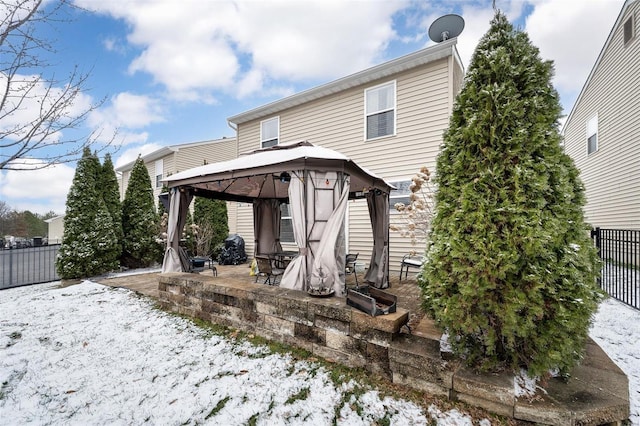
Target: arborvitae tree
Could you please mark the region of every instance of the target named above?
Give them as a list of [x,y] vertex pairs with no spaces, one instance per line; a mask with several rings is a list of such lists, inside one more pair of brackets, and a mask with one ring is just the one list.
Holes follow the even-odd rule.
[[106,154],[101,170],[99,188],[108,211],[112,219],[114,230],[114,234],[118,242],[117,259],[121,258],[123,241],[122,218],[122,206],[120,200],[120,194],[116,175],[110,154]]
[[203,246],[208,247],[206,255],[217,257],[217,253],[213,253],[216,247],[222,245],[227,237],[229,232],[227,210],[226,202],[222,200],[217,200],[201,197],[196,197],[194,204],[194,221],[198,226],[201,232],[207,232],[207,235],[210,235],[210,240]]
[[157,216],[155,211],[151,181],[147,170],[142,159],[138,157],[131,172],[122,207],[122,220],[124,236],[123,253],[122,261],[124,265],[131,268],[146,267],[151,265],[157,259],[160,246],[156,241],[157,235]]
[[56,261],[56,267],[61,278],[65,279],[95,276],[117,268],[117,240],[114,234],[113,223],[105,204],[97,189],[97,184],[101,168],[98,159],[90,152],[89,148],[85,148],[82,159],[78,162],[73,182],[67,197],[66,210],[64,221],[65,230],[61,246]]
[[420,280],[425,308],[449,334],[454,352],[464,355],[469,364],[484,369],[501,367],[526,368],[531,376],[544,374],[557,367],[563,374],[581,358],[591,319],[601,296],[596,284],[598,259],[583,218],[584,190],[573,162],[562,150],[558,126],[561,110],[558,95],[551,83],[553,64],[540,59],[538,49],[531,44],[526,33],[514,30],[503,14],[498,11],[473,55],[461,93],[457,98],[436,169],[438,189],[435,215],[427,255],[428,260]]

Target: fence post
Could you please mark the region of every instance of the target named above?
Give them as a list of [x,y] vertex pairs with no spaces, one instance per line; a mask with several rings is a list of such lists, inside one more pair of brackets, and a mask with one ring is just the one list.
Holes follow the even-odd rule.
[[12,260],[13,254],[14,249],[10,249],[9,252],[9,280],[8,278],[9,285],[9,289],[12,285],[13,263],[13,258]]
[[591,230],[591,238],[594,239],[595,245],[597,249],[598,255],[599,258],[602,259],[601,250],[601,229],[600,227],[596,227]]

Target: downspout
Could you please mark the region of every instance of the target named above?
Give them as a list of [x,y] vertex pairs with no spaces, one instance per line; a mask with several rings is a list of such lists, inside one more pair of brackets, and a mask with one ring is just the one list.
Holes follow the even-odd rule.
[[239,154],[239,146],[238,141],[239,137],[238,134],[238,130],[237,126],[234,126],[233,123],[228,120],[227,121],[227,125],[235,132],[236,146],[236,158],[238,158]]

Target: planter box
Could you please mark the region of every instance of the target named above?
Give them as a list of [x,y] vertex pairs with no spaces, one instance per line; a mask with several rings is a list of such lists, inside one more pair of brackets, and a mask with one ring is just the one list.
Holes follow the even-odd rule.
[[347,289],[347,305],[354,307],[372,316],[382,315],[396,312],[397,300],[396,296],[370,286],[362,286],[355,289]]

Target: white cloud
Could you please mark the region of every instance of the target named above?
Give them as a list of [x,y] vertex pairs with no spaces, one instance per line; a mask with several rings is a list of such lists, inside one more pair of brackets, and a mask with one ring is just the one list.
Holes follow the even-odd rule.
[[105,141],[118,130],[116,142],[123,145],[134,143],[144,143],[147,139],[149,133],[134,130],[143,128],[151,124],[164,121],[163,112],[158,101],[149,96],[143,95],[138,95],[127,92],[122,92],[112,97],[108,105],[94,111],[89,115],[88,124],[94,128],[102,129],[103,135],[99,140]]
[[[43,139],[49,144],[63,139],[63,132],[53,130],[63,128],[92,107],[92,98],[80,91],[74,95],[65,94],[65,87],[57,87],[50,82],[37,75],[23,75],[17,74],[12,76],[7,90],[7,75],[0,72],[0,99],[6,100],[0,111],[0,132],[8,134],[7,138],[14,140],[24,136],[35,129],[40,129],[33,137],[37,140]],[[46,121],[42,124],[42,111],[51,118],[55,118],[55,123],[51,124]],[[69,99],[69,103],[60,103],[60,99]],[[47,135],[41,131],[52,133]]]
[[114,167],[117,168],[121,166],[125,165],[136,160],[139,154],[143,156],[150,153],[155,151],[163,147],[161,144],[151,143],[140,146],[130,148],[122,152],[114,162]]
[[548,0],[537,0],[533,1],[535,7],[526,20],[526,29],[534,45],[539,47],[543,58],[554,60],[556,71],[554,83],[560,92],[571,94],[571,99],[562,99],[566,109],[570,108],[577,94],[581,89],[599,54],[623,5],[624,0],[593,0],[577,2],[571,2]]
[[43,165],[41,161],[26,158],[20,160],[26,170],[8,170],[0,173],[0,195],[4,201],[14,209],[21,211],[26,210],[36,213],[46,213],[52,210],[59,214],[65,211],[66,198],[76,170],[68,164],[60,164],[41,169],[33,169]]
[[131,72],[145,72],[151,74],[156,82],[166,87],[170,95],[180,100],[213,102],[213,92],[220,91],[240,96],[258,92],[274,80],[286,80],[290,82],[333,78],[366,68],[382,57],[388,42],[396,36],[392,26],[392,15],[408,3],[402,1],[384,2],[323,0],[309,1],[280,1],[258,2],[254,1],[178,2],[169,0],[149,2],[145,0],[96,2],[89,0],[76,0],[81,5],[126,21],[132,27],[127,40],[143,50],[128,67]]

